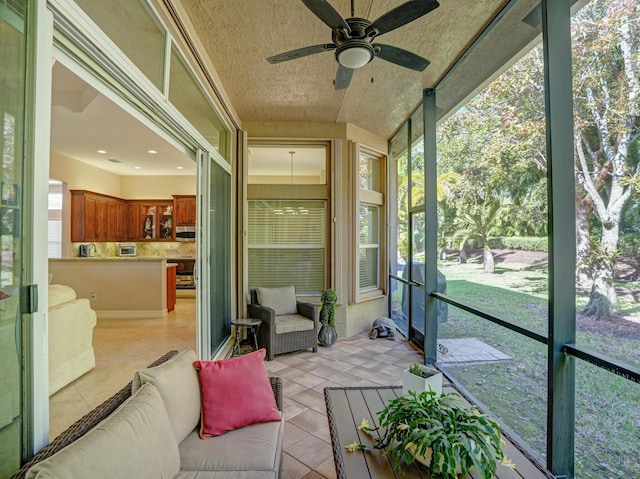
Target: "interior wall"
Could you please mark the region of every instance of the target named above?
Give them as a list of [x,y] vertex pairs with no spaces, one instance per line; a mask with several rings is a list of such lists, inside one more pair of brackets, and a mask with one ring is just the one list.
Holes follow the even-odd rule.
[[124,199],[172,199],[172,195],[196,195],[196,176],[120,176],[120,183],[121,197]]
[[[66,183],[69,189],[82,189],[117,197],[121,197],[121,187],[120,176],[95,167],[79,161],[59,153],[51,151],[49,169],[49,178],[58,180]],[[64,201],[70,201],[65,196]]]

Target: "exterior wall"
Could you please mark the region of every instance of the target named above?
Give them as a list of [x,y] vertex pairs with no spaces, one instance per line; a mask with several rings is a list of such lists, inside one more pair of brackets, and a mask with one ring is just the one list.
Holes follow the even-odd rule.
[[350,210],[353,206],[348,199],[351,186],[350,161],[348,147],[348,140],[355,141],[384,153],[387,151],[387,140],[362,129],[346,123],[252,122],[244,122],[242,127],[246,129],[250,142],[253,138],[290,140],[303,139],[337,139],[341,140],[341,160],[335,162],[333,175],[335,180],[333,187],[338,188],[342,200],[333,205],[337,235],[332,245],[332,275],[335,279],[330,286],[335,289],[338,296],[336,307],[336,327],[339,337],[348,337],[370,329],[372,322],[378,317],[387,315],[387,301],[386,296],[354,304],[347,304],[349,280],[351,281],[349,264],[352,255],[350,237],[350,231],[358,225],[349,225]]

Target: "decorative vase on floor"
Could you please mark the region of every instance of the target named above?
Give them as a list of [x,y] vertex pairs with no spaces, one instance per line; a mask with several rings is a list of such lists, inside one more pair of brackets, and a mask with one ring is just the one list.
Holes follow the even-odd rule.
[[418,365],[423,373],[423,377],[413,374],[409,369],[405,369],[403,373],[403,396],[407,395],[409,391],[413,391],[419,394],[424,391],[432,390],[439,396],[442,392],[442,373],[435,369],[424,365]]
[[337,341],[337,333],[335,327],[335,304],[337,300],[337,295],[333,289],[326,289],[321,296],[322,305],[319,317],[321,326],[318,336],[318,341],[323,347],[331,346]]
[[336,342],[337,338],[337,334],[336,330],[334,326],[321,326],[318,336],[318,340],[321,345],[326,347],[331,346]]

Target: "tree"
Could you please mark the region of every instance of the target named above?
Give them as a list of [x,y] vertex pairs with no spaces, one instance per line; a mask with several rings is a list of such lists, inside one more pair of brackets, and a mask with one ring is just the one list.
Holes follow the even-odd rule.
[[474,241],[483,247],[483,253],[484,273],[494,274],[495,270],[495,263],[488,239],[492,235],[500,228],[503,217],[508,212],[508,208],[503,198],[491,198],[483,203],[481,207],[470,213],[466,213],[456,218],[454,224],[459,228],[453,236],[454,241],[459,241],[459,248],[462,252],[466,245]]
[[[584,193],[582,201],[585,212],[592,210],[602,226],[600,240],[591,242],[590,252],[579,251],[591,268],[593,282],[589,303],[582,312],[597,319],[608,319],[617,300],[613,281],[617,245],[620,233],[620,224],[624,207],[637,192],[636,186],[640,173],[640,164],[637,155],[631,155],[631,148],[640,133],[638,121],[638,103],[640,99],[640,83],[638,75],[640,50],[640,28],[637,2],[633,0],[596,0],[582,9],[576,17],[573,26],[574,67],[575,131],[574,143],[576,162],[577,183]],[[579,228],[588,228],[588,223],[578,214]]]

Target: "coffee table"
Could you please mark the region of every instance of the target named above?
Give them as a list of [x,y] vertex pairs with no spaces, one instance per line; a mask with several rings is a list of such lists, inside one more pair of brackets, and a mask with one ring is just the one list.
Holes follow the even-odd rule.
[[[389,400],[402,395],[402,387],[359,387],[325,388],[324,392],[337,476],[338,479],[357,479],[405,477],[410,478],[430,478],[424,467],[417,465],[403,466],[402,473],[395,473],[391,462],[381,451],[373,448],[376,437],[357,429],[363,418],[367,419],[372,428],[378,426],[377,413],[381,411]],[[348,452],[345,447],[355,441],[369,446],[367,451],[360,451]]]
[[[391,461],[379,450],[373,448],[376,437],[357,429],[363,418],[367,419],[372,428],[378,426],[378,414],[388,401],[402,395],[402,387],[377,386],[379,387],[329,387],[324,389],[325,398],[336,471],[337,479],[398,479],[411,478],[434,479],[427,472],[425,467],[416,462],[410,465],[403,465],[401,472],[394,471]],[[551,474],[543,472],[534,465],[529,458],[509,441],[504,445],[506,456],[518,466],[516,470],[500,465],[494,479],[535,479],[554,478]],[[355,441],[369,446],[367,451],[358,450],[354,452],[348,452],[345,446]],[[472,479],[478,477],[474,473],[461,475],[458,479]],[[444,385],[443,392],[456,391],[451,385]]]

